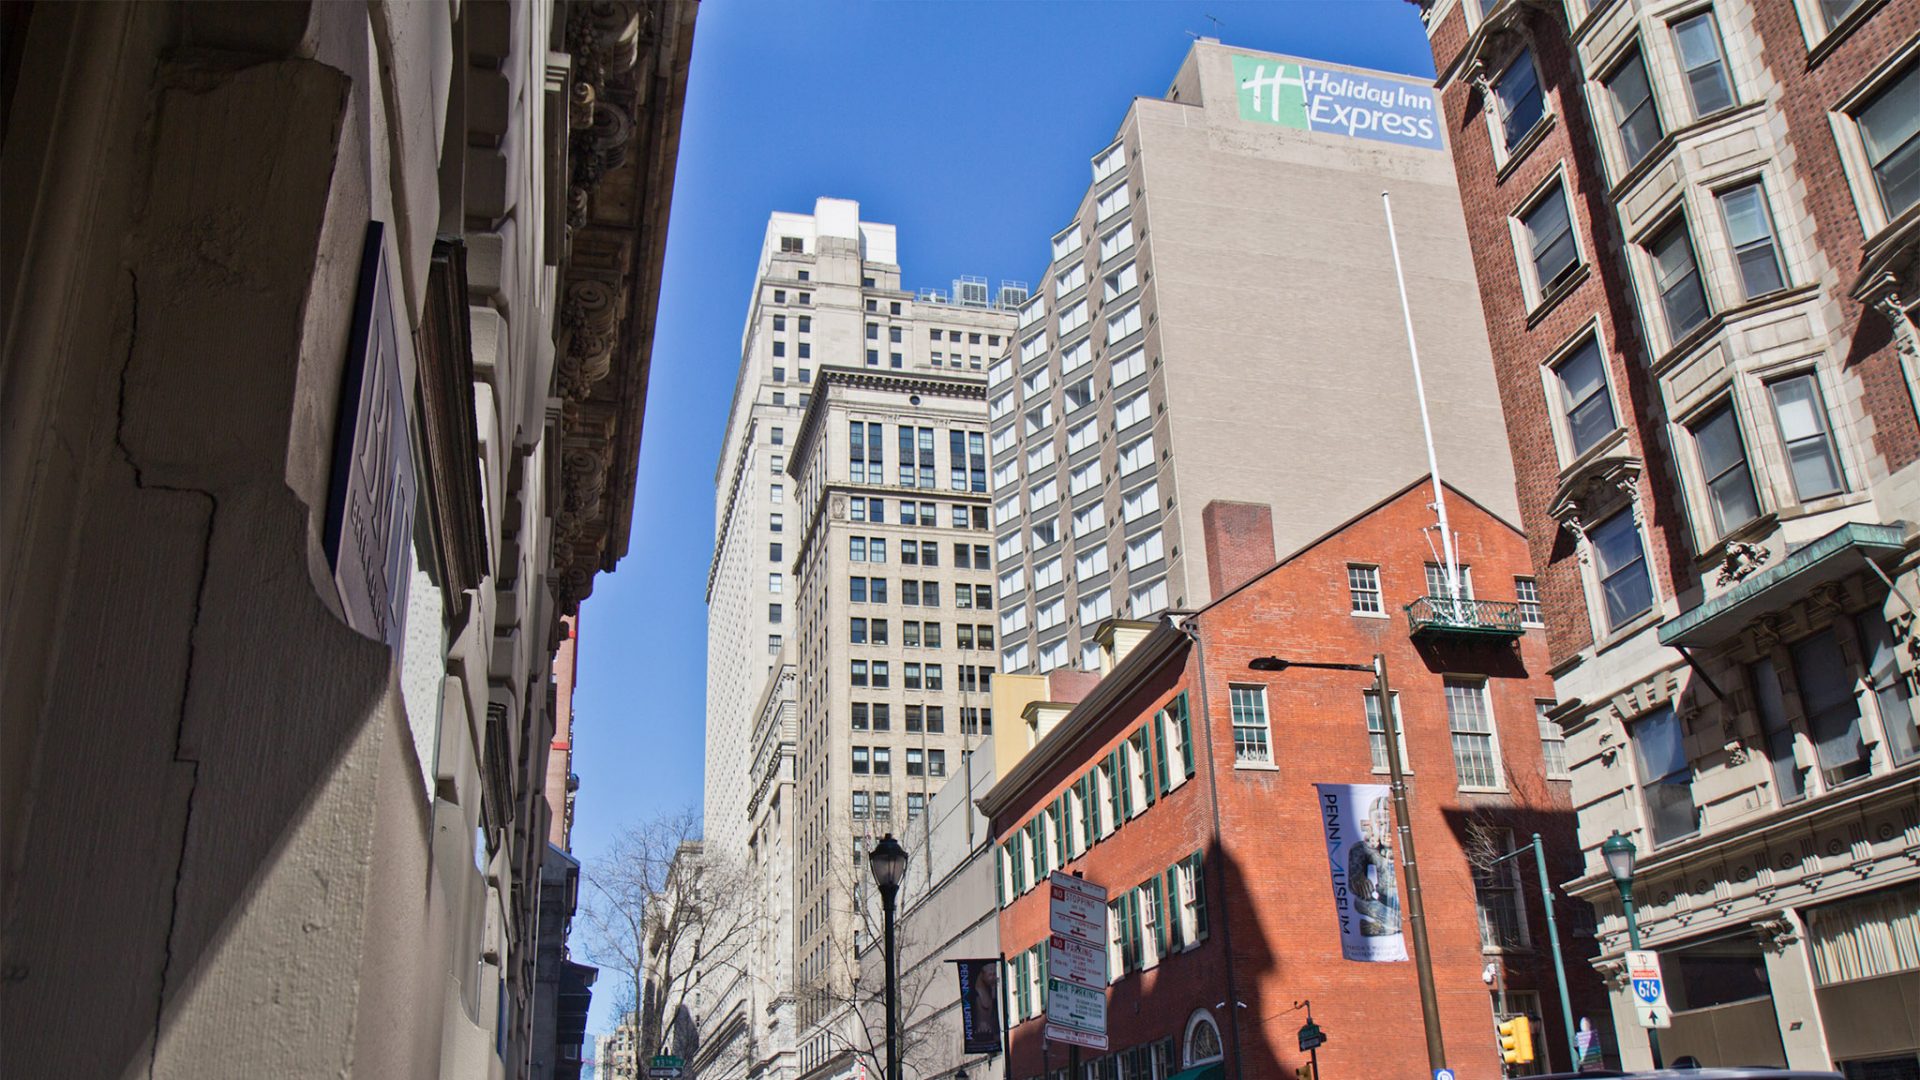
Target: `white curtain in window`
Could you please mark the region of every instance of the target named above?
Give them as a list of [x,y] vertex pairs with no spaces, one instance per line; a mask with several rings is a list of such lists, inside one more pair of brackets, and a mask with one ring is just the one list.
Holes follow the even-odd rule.
[[1822,986],[1920,968],[1920,885],[1875,893],[1807,911],[1808,934],[1817,979]]

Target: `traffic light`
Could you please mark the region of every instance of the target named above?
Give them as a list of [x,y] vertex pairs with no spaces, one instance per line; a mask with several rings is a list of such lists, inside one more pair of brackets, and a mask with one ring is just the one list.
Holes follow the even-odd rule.
[[1532,1062],[1534,1057],[1529,1018],[1523,1015],[1503,1021],[1497,1027],[1503,1062],[1511,1064]]
[[1310,1063],[1301,1065],[1296,1068],[1296,1080],[1317,1080],[1315,1073],[1314,1066]]

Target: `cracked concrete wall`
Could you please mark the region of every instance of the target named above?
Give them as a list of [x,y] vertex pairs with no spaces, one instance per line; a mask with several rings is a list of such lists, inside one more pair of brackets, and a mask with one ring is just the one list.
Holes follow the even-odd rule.
[[[494,1047],[499,971],[508,970],[498,892],[474,865],[474,833],[497,608],[491,583],[474,594],[443,696],[441,763],[419,761],[390,652],[341,623],[320,543],[338,395],[366,220],[387,220],[408,380],[439,203],[438,164],[453,63],[449,9],[441,4],[39,5],[0,166],[7,351],[0,363],[0,573],[7,594],[0,640],[0,795],[6,875],[0,930],[0,1044],[19,1075],[192,1077],[503,1075]],[[532,627],[547,619],[544,491],[536,479],[521,504],[524,572],[502,621]],[[513,653],[519,669],[545,668],[532,641]]]

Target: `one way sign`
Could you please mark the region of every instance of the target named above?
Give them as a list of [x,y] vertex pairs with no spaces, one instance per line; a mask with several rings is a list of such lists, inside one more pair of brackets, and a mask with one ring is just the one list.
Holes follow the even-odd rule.
[[1641,1026],[1648,1028],[1670,1028],[1671,1020],[1658,955],[1655,951],[1633,950],[1625,953],[1625,963],[1637,1019]]

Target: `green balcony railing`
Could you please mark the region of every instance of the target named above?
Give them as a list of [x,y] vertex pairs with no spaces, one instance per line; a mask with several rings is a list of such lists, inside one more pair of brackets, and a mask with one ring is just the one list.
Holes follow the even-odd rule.
[[1443,596],[1422,596],[1405,607],[1411,633],[1414,637],[1448,634],[1516,638],[1524,634],[1519,605],[1515,603]]

